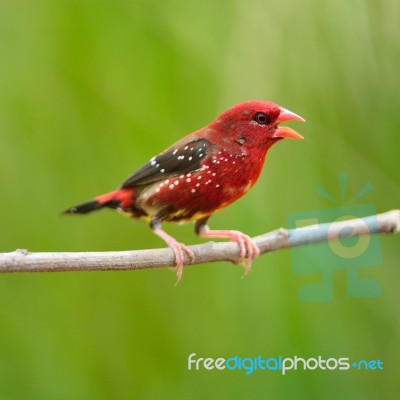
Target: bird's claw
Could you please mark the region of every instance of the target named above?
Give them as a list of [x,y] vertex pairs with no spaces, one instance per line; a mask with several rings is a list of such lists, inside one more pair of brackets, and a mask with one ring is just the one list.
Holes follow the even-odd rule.
[[232,231],[231,240],[239,244],[240,251],[239,255],[240,259],[240,262],[243,266],[245,270],[243,277],[245,277],[249,272],[251,268],[252,262],[254,258],[260,256],[260,251],[258,247],[249,236],[239,231]]
[[172,242],[168,243],[169,247],[173,250],[175,257],[176,268],[177,280],[175,284],[175,286],[177,286],[182,278],[184,262],[185,257],[184,254],[185,253],[187,254],[190,260],[190,263],[193,263],[195,261],[195,257],[193,252],[185,245],[182,243],[175,241],[170,241]]
[[233,230],[210,230],[207,226],[203,226],[199,233],[201,237],[218,238],[228,238],[232,241],[238,243],[240,251],[239,254],[240,262],[244,267],[245,271],[244,276],[247,275],[251,268],[252,262],[254,258],[260,255],[260,251],[258,247],[252,240],[249,236],[239,231]]
[[179,283],[182,277],[183,271],[183,267],[185,259],[184,253],[186,253],[190,259],[190,263],[194,263],[195,259],[194,253],[184,244],[177,241],[171,236],[161,229],[161,226],[155,226],[153,230],[156,234],[162,238],[165,242],[172,250],[175,256],[175,262],[176,266],[177,280],[175,286]]

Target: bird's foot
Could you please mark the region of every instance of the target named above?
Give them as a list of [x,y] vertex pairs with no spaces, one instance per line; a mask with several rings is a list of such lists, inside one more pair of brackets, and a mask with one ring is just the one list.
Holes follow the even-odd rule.
[[182,277],[185,257],[184,253],[186,253],[190,259],[191,264],[195,261],[194,253],[185,245],[179,242],[160,228],[154,228],[154,232],[163,239],[168,246],[173,250],[175,257],[177,280],[174,286],[178,285]]
[[258,247],[249,236],[239,231],[232,231],[232,236],[230,237],[232,241],[237,242],[240,248],[240,262],[243,266],[245,270],[243,277],[245,277],[250,271],[253,259],[260,255],[260,251]]
[[243,266],[245,270],[244,276],[247,275],[251,268],[252,262],[254,258],[260,255],[260,251],[258,247],[249,236],[239,231],[233,230],[212,230],[204,228],[199,231],[200,237],[219,238],[228,238],[232,241],[238,243],[240,251],[239,256],[240,258],[240,262]]
[[187,254],[190,259],[190,263],[194,263],[195,259],[194,253],[185,245],[184,244],[173,239],[174,240],[169,243],[167,243],[170,248],[174,251],[175,256],[176,268],[177,280],[175,284],[176,287],[180,282],[182,277],[183,272],[184,260],[184,252]]

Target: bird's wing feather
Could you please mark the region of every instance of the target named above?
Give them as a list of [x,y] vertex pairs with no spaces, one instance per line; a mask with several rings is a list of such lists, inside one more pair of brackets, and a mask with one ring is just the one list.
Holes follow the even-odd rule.
[[136,171],[123,182],[120,188],[127,188],[150,184],[174,176],[188,173],[199,169],[202,162],[208,154],[212,145],[207,139],[196,139],[191,141],[179,142],[153,158]]

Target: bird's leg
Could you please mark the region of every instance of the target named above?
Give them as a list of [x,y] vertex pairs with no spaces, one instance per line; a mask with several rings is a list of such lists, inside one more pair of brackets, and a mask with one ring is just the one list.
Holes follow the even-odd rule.
[[252,240],[249,236],[239,231],[233,230],[212,230],[208,227],[207,223],[208,217],[198,220],[195,225],[195,231],[200,237],[207,238],[228,238],[237,243],[238,243],[240,250],[239,254],[241,259],[247,258],[244,264],[245,272],[245,276],[249,272],[251,268],[252,260],[260,254],[260,251],[258,247]]
[[151,220],[150,226],[154,233],[163,239],[168,246],[172,249],[175,255],[176,271],[177,275],[177,279],[176,286],[180,282],[182,275],[183,271],[184,257],[184,251],[188,256],[193,264],[195,257],[192,251],[184,244],[177,241],[171,236],[164,231],[161,226],[161,220],[157,219]]

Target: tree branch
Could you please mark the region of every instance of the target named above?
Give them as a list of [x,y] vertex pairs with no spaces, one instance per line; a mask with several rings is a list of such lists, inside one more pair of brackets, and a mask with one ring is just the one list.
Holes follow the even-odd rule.
[[[21,249],[8,253],[0,253],[0,273],[25,272],[52,272],[75,271],[126,270],[133,270],[174,266],[175,261],[173,252],[167,248],[156,249],[110,252],[60,252],[46,253],[42,252],[32,253]],[[253,238],[254,242],[259,246],[261,253],[265,253],[290,247],[299,246],[338,239],[339,233],[349,236],[383,233],[395,233],[400,231],[400,210],[393,210],[388,212],[363,218],[310,226],[299,229],[286,230],[282,228]],[[220,261],[230,261],[234,263],[239,263],[239,250],[236,243],[228,242],[209,242],[204,244],[189,246],[196,258],[195,264]],[[189,265],[189,260],[186,256],[185,265]]]

